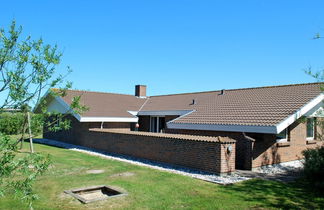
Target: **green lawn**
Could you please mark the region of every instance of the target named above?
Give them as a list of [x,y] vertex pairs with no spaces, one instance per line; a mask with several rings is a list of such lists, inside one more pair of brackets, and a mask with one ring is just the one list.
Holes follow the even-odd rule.
[[[121,209],[176,209],[180,208],[191,209],[231,209],[270,208],[301,208],[305,209],[320,208],[324,208],[324,198],[316,197],[311,191],[306,191],[301,183],[294,183],[288,184],[272,181],[266,181],[255,179],[232,185],[227,186],[223,186],[206,182],[188,177],[129,164],[117,161],[104,159],[73,151],[39,144],[35,144],[35,150],[39,152],[51,154],[53,163],[51,167],[47,173],[38,179],[35,185],[35,190],[41,198],[34,203],[34,209],[106,209],[110,208]],[[64,190],[82,187],[91,186],[94,185],[105,185],[114,186],[125,190],[129,195],[113,198],[95,203],[87,204],[83,204],[63,193]],[[0,198],[0,209],[28,209],[25,205],[9,196]],[[101,174],[87,174],[86,171],[91,169],[103,169],[106,171]],[[120,176],[110,176],[121,172],[131,172],[135,175],[126,177]],[[26,142],[25,146],[26,150],[29,148]]]

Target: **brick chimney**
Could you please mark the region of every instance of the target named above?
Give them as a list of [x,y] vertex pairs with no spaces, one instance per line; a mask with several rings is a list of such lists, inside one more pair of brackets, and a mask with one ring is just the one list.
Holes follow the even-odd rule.
[[136,85],[135,88],[135,96],[142,98],[145,98],[146,96],[146,85]]

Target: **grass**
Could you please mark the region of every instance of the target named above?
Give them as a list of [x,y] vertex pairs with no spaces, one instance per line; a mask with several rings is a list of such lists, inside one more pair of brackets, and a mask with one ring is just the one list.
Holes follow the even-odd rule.
[[[318,197],[310,191],[300,182],[291,183],[287,184],[274,181],[266,181],[258,179],[250,180],[233,185],[223,186],[206,182],[188,177],[116,161],[88,155],[83,153],[68,150],[39,144],[35,144],[35,150],[38,152],[51,154],[53,164],[46,174],[39,178],[35,184],[35,190],[40,198],[33,205],[34,209],[146,209],[232,209],[269,208],[320,209],[324,208],[324,198]],[[127,191],[128,195],[120,197],[113,198],[95,203],[83,204],[71,197],[63,193],[64,190],[102,184],[117,187]],[[0,209],[28,209],[25,204],[10,196],[0,198]],[[86,171],[92,169],[102,169],[106,171],[101,174],[87,174]],[[120,176],[110,176],[121,172],[131,172],[135,175],[126,177]],[[25,142],[25,150],[27,151],[29,147]]]

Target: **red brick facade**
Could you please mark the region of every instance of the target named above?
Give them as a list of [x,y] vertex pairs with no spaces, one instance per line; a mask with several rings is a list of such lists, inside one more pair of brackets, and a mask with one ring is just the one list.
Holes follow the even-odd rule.
[[[133,156],[141,158],[194,168],[216,173],[223,173],[240,169],[250,169],[264,165],[274,164],[284,162],[300,159],[302,158],[302,151],[308,148],[314,148],[324,144],[316,139],[311,141],[307,141],[306,136],[306,124],[297,122],[288,127],[288,141],[284,143],[277,143],[275,134],[244,133],[238,132],[224,132],[214,131],[192,130],[165,129],[164,132],[170,134],[179,134],[172,137],[160,137],[164,134],[147,133],[144,135],[137,135],[143,132],[130,132],[133,125],[132,123],[100,123],[81,123],[71,116],[72,129],[62,132],[44,132],[44,138],[54,139],[70,143],[89,147],[115,153]],[[197,136],[224,137],[229,137],[237,142],[224,143],[216,142],[186,140],[179,138],[180,134]],[[144,117],[140,117],[139,122],[141,131],[149,131],[150,119],[149,115]],[[91,129],[102,127],[105,129],[117,129],[123,132],[105,132]],[[228,157],[227,148],[231,144],[233,151]],[[178,116],[170,116],[165,118],[167,122]]]
[[250,138],[242,133],[238,132],[223,132],[215,131],[193,130],[188,130],[172,129],[168,129],[164,132],[168,133],[179,134],[197,135],[210,136],[218,137],[216,136],[224,137],[228,137],[236,140],[236,156],[235,158],[236,162],[235,164],[237,169],[245,169],[250,170],[252,167],[252,150],[254,139]]
[[293,161],[293,160],[302,159],[302,151],[309,148],[314,148],[318,146],[323,145],[323,142],[316,139],[311,141],[307,141],[306,136],[306,123],[299,123],[297,122],[288,127],[288,141],[284,143],[276,143],[276,136],[268,134],[258,135],[262,138],[256,136],[256,140],[253,147],[253,162],[252,167],[258,167],[263,165],[274,164],[282,162]]
[[[116,128],[119,124],[124,129],[98,129],[102,125],[99,123],[81,123],[71,117],[72,128],[68,131],[54,132],[44,132],[44,138],[53,139],[101,150],[113,153],[132,156],[165,163],[192,168],[219,174],[231,172],[235,170],[235,140],[218,141],[218,138],[213,138],[197,136],[190,136],[141,132],[130,131],[130,123],[127,130],[125,124],[106,123],[106,126]],[[229,153],[229,147],[233,148]]]
[[[209,131],[197,130],[189,130],[167,129],[166,133],[184,134],[197,135],[229,137],[236,140],[236,168],[241,169],[249,169],[266,165],[302,159],[302,151],[309,148],[314,148],[323,144],[323,142],[318,139],[307,141],[306,136],[306,124],[302,122],[297,122],[288,127],[288,142],[284,143],[276,143],[276,135],[272,134],[268,134],[248,133],[232,132]],[[319,129],[316,130],[320,133]]]

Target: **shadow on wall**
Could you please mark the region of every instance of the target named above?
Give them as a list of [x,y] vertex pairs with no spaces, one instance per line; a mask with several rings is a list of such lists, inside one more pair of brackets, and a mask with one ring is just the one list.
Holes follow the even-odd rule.
[[273,145],[272,145],[269,151],[264,152],[264,153],[261,158],[261,165],[266,165],[280,163],[281,161],[280,155],[278,153],[278,148],[275,144]]
[[261,136],[257,136],[256,140],[253,147],[253,161],[257,161],[258,165],[264,165],[275,164],[281,162],[281,157],[279,153],[278,152],[278,148],[276,144],[275,136],[273,135],[268,135],[264,134]]

